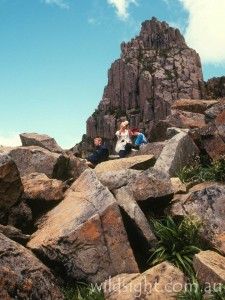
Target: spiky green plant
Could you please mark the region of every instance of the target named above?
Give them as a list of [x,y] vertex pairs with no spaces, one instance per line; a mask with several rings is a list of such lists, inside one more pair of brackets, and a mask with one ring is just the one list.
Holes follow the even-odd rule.
[[211,161],[207,164],[202,165],[200,162],[200,158],[198,157],[197,156],[193,164],[189,166],[185,166],[181,171],[177,173],[177,175],[183,183],[198,179],[199,180],[203,182],[204,181],[213,181],[211,182],[220,181],[225,181],[225,158],[223,157],[217,160],[213,161]]
[[186,284],[184,289],[176,294],[176,299],[181,300],[201,300],[205,299],[212,300],[225,300],[225,285],[223,284],[218,284],[212,289],[208,290],[208,286],[204,286],[200,285],[197,279],[198,278],[192,277],[190,283]]
[[104,296],[102,291],[101,288],[96,285],[79,282],[79,283],[76,284],[75,287],[67,286],[63,288],[64,298],[64,300],[104,300]]
[[216,285],[213,289],[211,293],[213,295],[211,296],[207,299],[212,300],[225,300],[225,284],[220,284]]
[[186,275],[190,277],[194,274],[193,267],[193,256],[201,250],[199,246],[198,238],[198,234],[201,224],[192,216],[186,216],[182,221],[177,224],[169,215],[161,220],[152,219],[153,229],[155,234],[158,239],[157,247],[150,249],[150,256],[148,261],[152,266],[167,260],[183,271]]
[[179,300],[203,300],[204,298],[204,287],[201,286],[196,278],[192,276],[191,280],[189,284],[185,285],[185,289],[181,291],[176,294],[176,298]]

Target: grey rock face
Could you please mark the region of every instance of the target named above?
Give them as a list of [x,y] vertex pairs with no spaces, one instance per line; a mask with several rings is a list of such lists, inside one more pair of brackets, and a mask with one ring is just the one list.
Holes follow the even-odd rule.
[[179,131],[179,133],[177,134],[168,141],[166,145],[163,149],[161,153],[154,166],[155,169],[163,170],[168,173],[172,176],[176,176],[177,172],[181,171],[184,166],[185,166],[192,161],[196,155],[198,155],[199,151],[197,147],[194,143],[193,141],[186,132],[178,129],[175,129]]
[[[57,286],[57,282],[50,270],[44,265],[28,250],[0,233],[0,251],[1,255],[0,260],[0,280],[3,275],[3,282],[8,280],[8,282],[11,287],[15,287],[15,296],[23,295],[24,299],[31,299],[38,300],[42,299],[51,300],[53,299],[58,300],[64,299],[62,294]],[[16,287],[20,284],[21,284],[19,292]],[[0,297],[2,291],[0,289]]]
[[146,242],[153,247],[156,245],[157,240],[151,228],[149,223],[146,218],[143,212],[138,205],[133,196],[130,190],[125,187],[123,187],[113,191],[113,193],[119,205],[127,214],[134,223],[136,227]]
[[31,224],[33,217],[32,211],[31,209],[26,202],[22,200],[22,201],[15,205],[11,208],[8,215],[7,222],[8,225],[12,225],[18,228],[23,229],[31,225]]
[[64,179],[68,179],[68,170],[69,158],[61,154],[50,152],[49,150],[36,146],[29,146],[27,147],[1,147],[0,151],[9,155],[13,160],[15,162],[21,176],[25,176],[34,172],[46,174],[49,178]]
[[6,154],[2,153],[0,153],[0,218],[2,218],[9,209],[10,208],[16,203],[20,196],[23,191],[23,188],[18,169],[14,161],[13,161],[11,157]]
[[150,198],[157,198],[173,194],[173,190],[169,175],[165,172],[161,170],[158,170],[154,168],[151,168],[147,170],[142,172],[137,178],[134,182],[133,184],[127,186],[132,190],[135,200],[138,201],[142,201],[146,200]]
[[189,193],[180,199],[174,199],[170,212],[173,216],[177,216],[189,214],[195,215],[200,220],[202,224],[202,228],[200,233],[202,238],[210,243],[213,247],[217,247],[225,255],[224,229],[225,231],[224,219],[225,215],[224,211],[225,199],[225,188],[224,184],[214,183],[203,183],[192,188]]
[[223,77],[214,77],[210,79],[206,82],[206,91],[207,97],[208,99],[219,98],[225,97],[225,76],[221,76]]

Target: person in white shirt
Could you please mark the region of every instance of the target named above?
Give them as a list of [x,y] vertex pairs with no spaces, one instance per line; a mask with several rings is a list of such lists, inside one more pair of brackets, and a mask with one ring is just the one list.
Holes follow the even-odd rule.
[[132,133],[128,125],[129,125],[129,121],[125,121],[121,123],[120,128],[116,133],[117,139],[116,148],[115,146],[115,151],[119,154],[120,158],[124,158],[131,150],[130,147],[126,148],[126,144],[130,144],[132,143],[131,139]]

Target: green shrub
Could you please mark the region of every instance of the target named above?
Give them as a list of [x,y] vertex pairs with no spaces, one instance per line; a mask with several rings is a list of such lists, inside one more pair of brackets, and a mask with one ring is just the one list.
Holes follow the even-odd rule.
[[219,181],[225,181],[225,160],[223,157],[219,159],[214,161],[209,161],[211,162],[207,165],[203,165],[200,163],[200,159],[201,158],[197,157],[194,163],[190,166],[186,166],[179,172],[177,174],[180,179],[183,183],[188,182],[193,180],[208,181],[214,181],[212,182]]
[[83,283],[81,282],[75,285],[75,287],[67,286],[63,288],[64,298],[64,300],[104,300],[103,292],[101,290],[97,285]]
[[152,266],[167,260],[183,271],[186,275],[190,277],[194,274],[193,265],[193,256],[201,250],[199,246],[198,238],[198,234],[200,227],[200,222],[196,220],[191,216],[186,216],[182,221],[177,224],[175,222],[169,215],[161,220],[152,219],[153,229],[154,232],[159,241],[157,247],[150,250],[150,256],[148,261]]
[[200,285],[197,279],[198,278],[192,278],[192,282],[186,285],[185,284],[185,289],[181,291],[176,294],[176,299],[181,300],[201,300],[205,299],[212,300],[225,300],[225,285],[223,284],[218,284],[211,290],[209,290],[207,285],[203,286]]
[[191,282],[187,285],[185,286],[185,290],[181,291],[177,293],[176,298],[180,300],[203,300],[204,298],[204,288],[199,284],[198,280],[194,277],[193,276]]
[[217,285],[216,285],[212,291],[212,296],[208,298],[210,299],[208,300],[225,300],[225,284],[219,284]]

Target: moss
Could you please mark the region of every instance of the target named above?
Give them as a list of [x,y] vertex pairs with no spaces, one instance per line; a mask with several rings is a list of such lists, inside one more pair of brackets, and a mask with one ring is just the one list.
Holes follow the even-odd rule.
[[167,58],[169,50],[170,49],[161,49],[158,51],[158,55],[161,57]]
[[171,73],[172,72],[166,69],[165,70],[165,74],[169,80],[173,80],[174,79],[174,75]]

